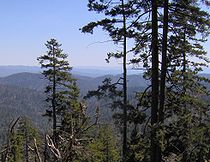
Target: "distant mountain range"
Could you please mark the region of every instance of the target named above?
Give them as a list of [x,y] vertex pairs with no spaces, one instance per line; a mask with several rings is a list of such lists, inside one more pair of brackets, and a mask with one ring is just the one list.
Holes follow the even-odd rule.
[[3,77],[18,73],[26,72],[37,73],[41,72],[41,68],[40,67],[32,66],[0,66],[0,77]]
[[[4,140],[6,135],[6,131],[10,122],[20,116],[26,116],[30,118],[38,127],[43,129],[47,127],[46,125],[50,124],[47,119],[42,116],[45,112],[46,108],[48,107],[45,102],[44,88],[47,84],[47,80],[43,76],[42,74],[38,73],[38,68],[31,68],[34,73],[28,72],[23,72],[10,75],[7,74],[13,73],[17,71],[22,71],[26,68],[28,71],[32,71],[28,68],[24,67],[19,68],[9,67],[8,69],[0,67],[1,74],[3,74],[2,69],[4,69],[4,73],[5,77],[0,77],[0,127],[1,125],[0,134],[0,145]],[[89,90],[95,90],[102,82],[107,77],[111,78],[114,82],[119,79],[120,75],[108,75],[96,77],[84,76],[76,74],[73,74],[73,77],[77,79],[77,82],[81,92],[81,97],[85,95]],[[138,91],[146,86],[147,82],[143,79],[141,75],[130,75],[128,78],[128,86],[131,91]],[[88,112],[93,114],[95,107],[95,103],[93,100],[92,102],[88,102],[89,106]],[[111,114],[107,114],[108,110],[103,108],[102,113],[102,117],[106,112],[106,116],[111,116]]]
[[[4,77],[1,77],[0,80],[0,85],[14,86],[16,87],[23,88],[27,88],[32,90],[41,91],[42,91],[45,86],[46,86],[47,82],[42,74],[25,72],[23,73],[19,73]],[[102,82],[105,78],[111,78],[113,82],[117,81],[120,77],[120,75],[108,75],[97,77],[91,77],[74,74],[73,73],[73,77],[77,79],[77,82],[80,89],[83,94],[90,90],[96,89]],[[142,76],[143,75],[129,75],[128,78],[128,87],[144,87],[147,85],[147,81],[144,80]]]
[[[5,136],[5,132],[8,128],[9,123],[14,119],[20,116],[26,116],[30,118],[37,126],[43,129],[45,128],[46,123],[50,124],[46,118],[42,117],[47,107],[46,103],[44,101],[45,99],[44,88],[47,84],[47,80],[42,76],[40,67],[16,66],[0,66],[0,127],[1,125],[0,134],[0,144],[4,140]],[[91,67],[90,69],[80,68],[76,68],[72,71],[73,77],[77,79],[77,82],[81,93],[81,97],[87,94],[88,90],[95,90],[102,82],[106,78],[111,78],[113,82],[117,81],[121,77],[120,70],[116,68],[116,72],[113,67],[113,69],[100,68],[98,69]],[[144,80],[142,74],[133,74],[128,76],[128,85],[129,93],[132,94],[135,92],[142,91],[150,83]],[[107,107],[102,109],[101,114],[110,118],[111,114],[110,109],[108,112]],[[87,104],[89,104],[89,113],[93,112],[95,107],[95,101],[93,100]],[[210,78],[210,74],[202,74],[207,77]]]
[[[93,77],[97,77],[107,75],[117,75],[122,73],[122,71],[120,67],[105,67],[85,66],[78,66],[73,68],[71,72],[72,73],[78,75]],[[8,76],[14,74],[25,72],[34,73],[39,73],[43,70],[40,67],[36,66],[0,66],[0,77],[3,77]],[[141,73],[141,71],[132,69],[132,67],[130,67],[128,68],[128,72],[131,76],[133,74],[137,74]]]

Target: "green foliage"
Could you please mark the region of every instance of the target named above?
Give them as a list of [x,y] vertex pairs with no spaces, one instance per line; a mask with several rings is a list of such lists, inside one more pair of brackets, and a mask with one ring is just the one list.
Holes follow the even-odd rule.
[[116,137],[115,132],[113,132],[111,125],[107,124],[103,125],[100,125],[99,129],[97,130],[98,132],[97,136],[88,146],[91,157],[89,161],[94,162],[116,162],[120,160],[119,150],[117,146],[117,141]]
[[80,92],[77,85],[76,80],[71,76],[70,72],[71,68],[67,60],[67,54],[63,53],[59,43],[54,39],[48,40],[46,46],[48,50],[47,54],[44,55],[38,58],[42,68],[46,69],[42,72],[49,82],[46,88],[45,93],[49,95],[46,100],[49,104],[49,110],[46,110],[46,115],[53,119],[53,142],[55,146],[59,151],[61,155],[62,161],[66,162],[69,161],[75,161],[84,159],[85,157],[84,153],[86,152],[85,147],[90,141],[87,131],[93,126],[97,123],[98,118],[96,114],[96,121],[91,124],[90,117],[86,113],[87,106],[82,103],[79,99]]
[[[203,150],[209,150],[203,143],[204,139],[198,139],[195,132],[199,133],[202,130],[205,137],[209,141],[209,137],[205,135],[207,127],[207,120],[210,115],[206,113],[209,111],[209,105],[205,98],[209,93],[204,83],[208,84],[209,80],[199,75],[202,70],[209,62],[206,56],[206,53],[203,48],[202,43],[205,42],[209,32],[209,14],[201,9],[198,1],[182,1],[170,1],[169,10],[169,25],[167,61],[166,91],[164,117],[164,123],[157,123],[153,129],[157,131],[156,137],[156,141],[162,152],[162,156],[167,158],[173,155],[182,161],[204,161],[208,153]],[[147,70],[145,73],[145,78],[150,80],[151,74],[151,64],[149,59],[150,55],[144,55],[142,59]],[[140,105],[146,109],[150,107],[151,100],[150,99],[150,92],[146,92],[143,97],[140,93]],[[159,44],[159,52],[161,52],[161,41]],[[200,124],[206,129],[200,129]],[[163,23],[162,18],[160,13],[161,24]],[[199,155],[200,152],[202,156]],[[161,28],[160,24],[159,28]]]
[[141,133],[140,133],[138,128],[136,124],[130,135],[130,138],[128,146],[129,146],[128,151],[128,153],[127,162],[137,162],[142,161],[146,162],[149,161],[149,157],[148,154],[150,146],[149,145],[149,140],[147,136],[149,135]]
[[[131,100],[127,104],[127,96],[126,65],[127,59],[123,60],[124,65],[124,76],[115,82],[108,78],[104,80],[97,90],[88,92],[87,98],[94,96],[99,100],[103,100],[107,104],[111,103],[111,107],[115,112],[113,116],[115,122],[124,128],[129,124],[128,132],[124,131],[124,135],[128,133],[128,144],[125,161],[130,162],[146,162],[150,161],[151,155],[151,149],[150,144],[157,145],[163,160],[167,162],[178,161],[184,162],[201,161],[205,161],[209,160],[210,141],[209,110],[209,103],[206,99],[209,94],[209,92],[205,85],[209,84],[209,80],[199,74],[209,63],[206,52],[202,46],[208,37],[210,28],[209,13],[202,10],[199,0],[171,0],[169,3],[169,24],[167,54],[167,64],[166,86],[164,102],[164,114],[156,113],[158,120],[152,123],[150,118],[151,108],[151,91],[150,87],[154,85],[150,85],[142,92],[137,93],[138,102]],[[99,107],[97,107],[94,120],[87,113],[87,106],[79,100],[80,92],[75,79],[73,79],[70,73],[71,68],[67,60],[67,54],[63,53],[61,46],[54,38],[46,42],[47,53],[39,57],[38,60],[44,70],[43,74],[48,82],[45,92],[47,95],[48,108],[45,114],[53,120],[53,128],[55,148],[59,150],[63,162],[75,161],[76,162],[84,161],[97,162],[115,162],[120,161],[119,147],[122,143],[116,138],[116,134],[109,124],[101,125],[98,130],[95,130],[99,115]],[[98,21],[89,23],[81,29],[83,33],[93,33],[95,28],[100,27],[107,32],[114,43],[121,47],[121,42],[124,46],[124,52],[108,52],[106,61],[109,62],[111,58],[121,59],[126,57],[128,53],[132,53],[136,56],[127,62],[137,64],[142,63],[145,69],[144,76],[145,80],[151,80],[152,73],[151,36],[152,25],[150,13],[152,7],[150,1],[138,0],[127,1],[93,0],[88,0],[88,9],[104,15],[105,17]],[[37,155],[32,151],[28,151],[29,145],[33,150],[34,146],[34,138],[38,139],[38,145],[44,141],[39,140],[39,133],[32,125],[28,119],[22,118],[9,132],[6,149],[9,162],[20,162],[25,160],[32,161]],[[162,9],[164,6],[163,1],[158,1],[158,32],[163,30],[164,19]],[[162,36],[159,32],[158,37],[158,54],[162,53],[163,46],[162,42]],[[126,38],[129,42],[129,50],[126,51]],[[124,86],[123,91],[121,86]]]
[[68,111],[65,112],[63,118],[61,125],[60,132],[60,139],[59,145],[58,147],[61,152],[63,158],[62,160],[67,162],[68,161],[83,161],[88,158],[89,147],[86,146],[93,140],[94,136],[89,133],[94,127],[97,124],[98,120],[98,110],[96,110],[95,119],[88,116],[86,111],[87,107],[77,99],[73,99],[75,100],[71,100],[71,103]]
[[[176,154],[182,161],[204,161],[208,153],[203,150],[209,149],[202,143],[206,140],[197,138],[197,134],[199,134],[201,130],[207,141],[209,140],[209,136],[205,136],[207,127],[206,120],[208,117],[209,106],[204,96],[208,96],[208,91],[204,85],[204,82],[209,82],[209,80],[197,74],[202,71],[202,67],[207,65],[209,62],[206,56],[206,53],[203,48],[202,43],[205,42],[209,32],[209,14],[201,9],[197,1],[173,1],[171,5],[169,16],[169,20],[172,24],[173,30],[171,27],[169,31],[174,34],[169,36],[169,48],[168,55],[170,59],[168,62],[168,66],[169,78],[167,78],[167,86],[166,97],[165,119],[167,122],[164,127],[166,128],[165,137],[165,146],[162,150],[166,157],[172,152]],[[199,59],[199,62],[195,62],[195,58]],[[193,16],[189,16],[189,13],[193,13]],[[204,129],[200,129],[201,124]],[[201,133],[199,137],[202,137]]]
[[11,150],[11,155],[9,155],[9,162],[21,162],[21,161],[23,158],[23,137],[17,133],[14,133],[10,138],[12,139],[10,139],[12,147]]
[[75,110],[71,110],[72,99],[73,100],[78,97],[79,93],[79,91],[77,88],[75,79],[73,79],[70,73],[71,67],[70,68],[69,63],[67,60],[67,54],[63,53],[63,51],[60,47],[62,46],[55,39],[51,39],[45,44],[48,50],[47,53],[41,56],[37,59],[41,65],[42,66],[40,67],[45,69],[42,73],[48,81],[48,85],[46,87],[45,93],[47,94],[47,98],[46,100],[48,103],[49,107],[50,108],[46,110],[46,116],[50,117],[51,120],[52,118],[53,140],[56,146],[58,144],[59,128],[61,123],[65,120],[66,112],[74,111]]
[[[69,65],[68,61],[67,60],[68,55],[64,53],[62,49],[60,47],[62,46],[55,39],[51,39],[45,44],[48,50],[47,53],[37,58],[37,59],[41,65],[42,66],[40,67],[45,69],[42,74],[45,76],[49,83],[47,87],[46,88],[45,93],[49,95],[48,96],[46,100],[51,105],[48,107],[52,108],[51,102],[54,101],[55,103],[54,102],[56,109],[56,114],[58,114],[65,110],[65,104],[66,98],[70,98],[72,94],[70,93],[74,93],[74,89],[75,85],[74,84],[75,80],[71,77],[70,70],[72,69]],[[50,117],[51,117],[52,113],[51,109],[47,111],[46,115]]]
[[[41,142],[40,139],[40,135],[36,127],[32,124],[30,120],[24,117],[17,120],[17,121],[11,130],[7,140],[8,142],[6,146],[5,144],[6,153],[5,157],[6,156],[8,160],[8,162],[19,162],[26,161],[27,158],[28,160],[29,161],[33,161],[36,156],[36,154],[33,149],[34,149],[34,139],[36,139],[38,144]],[[31,150],[28,149],[31,148]]]
[[[94,30],[98,27],[101,27],[103,31],[107,32],[110,37],[114,43],[118,45],[122,48],[123,37],[126,36],[128,44],[133,44],[127,47],[126,55],[127,54],[132,52],[136,53],[140,51],[147,46],[147,42],[151,38],[147,32],[151,28],[148,28],[148,23],[151,21],[146,22],[148,18],[143,16],[150,11],[149,7],[149,2],[141,0],[141,1],[134,0],[130,1],[124,1],[123,6],[121,0],[116,1],[112,1],[88,0],[88,7],[89,11],[93,11],[99,14],[104,15],[105,18],[98,21],[92,22],[81,28],[82,33],[89,33],[93,34]],[[106,60],[108,63],[111,58],[119,59],[125,57],[122,51],[118,52],[110,52],[107,54],[108,58]],[[126,29],[124,32],[123,21],[123,14],[126,19]],[[132,62],[137,59],[132,59],[131,63]],[[127,60],[128,64],[131,61]],[[138,44],[137,42],[138,39]]]

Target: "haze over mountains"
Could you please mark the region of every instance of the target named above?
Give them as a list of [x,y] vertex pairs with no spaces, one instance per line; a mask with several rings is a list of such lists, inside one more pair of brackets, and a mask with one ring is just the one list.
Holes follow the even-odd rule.
[[[87,66],[89,67],[83,66],[79,66],[77,67],[73,67],[71,73],[78,75],[80,75],[92,77],[97,77],[109,74],[110,75],[115,75],[123,73],[120,67],[103,67]],[[36,73],[40,73],[42,69],[40,67],[36,66],[0,66],[0,77],[4,77],[7,76],[14,74],[25,72]],[[128,69],[128,73],[131,74],[137,74],[141,73],[141,71],[132,69],[132,67],[131,67],[129,68]]]
[[[121,67],[106,67],[100,66],[102,67],[94,66],[76,66],[75,68],[74,66],[71,72],[71,73],[77,75],[92,77],[98,77],[106,75],[117,75],[122,73],[122,71]],[[8,66],[0,66],[0,77],[5,77],[14,74],[26,72],[31,73],[41,73],[42,69],[38,66],[21,66],[23,65],[16,66],[10,65]],[[141,74],[143,73],[142,69],[133,69],[132,65],[131,67],[128,67],[128,75]],[[204,69],[204,73],[208,75],[209,74],[207,69]]]

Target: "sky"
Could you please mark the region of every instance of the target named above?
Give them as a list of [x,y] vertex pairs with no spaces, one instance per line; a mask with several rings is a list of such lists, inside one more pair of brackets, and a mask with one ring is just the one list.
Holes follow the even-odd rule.
[[[44,54],[47,50],[44,44],[51,38],[55,38],[62,44],[62,48],[65,53],[69,54],[69,61],[72,66],[120,66],[118,61],[114,60],[109,64],[105,63],[106,53],[110,52],[110,49],[114,49],[114,45],[111,43],[94,43],[99,41],[103,42],[109,39],[105,33],[97,29],[94,35],[81,33],[80,28],[90,22],[100,19],[99,15],[93,12],[89,12],[87,6],[87,0],[0,0],[0,59],[0,65],[15,65],[38,66],[37,57]],[[205,44],[206,50],[210,52],[210,40]]]
[[113,66],[117,65],[115,60],[109,65],[105,62],[106,54],[109,50],[107,47],[111,47],[112,43],[101,44],[103,43],[98,43],[94,44],[94,42],[101,41],[105,41],[108,37],[102,32],[96,31],[94,35],[81,33],[80,28],[90,22],[98,19],[99,18],[97,14],[88,11],[86,0],[1,0],[0,10],[0,65],[25,65],[34,66],[38,65],[36,58],[45,53],[47,49],[44,44],[51,38],[57,39],[65,53],[69,54],[69,61],[72,66]]

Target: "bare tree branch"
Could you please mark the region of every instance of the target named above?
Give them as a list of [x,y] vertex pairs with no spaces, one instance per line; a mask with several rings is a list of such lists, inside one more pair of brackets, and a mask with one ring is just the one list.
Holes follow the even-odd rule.
[[42,162],[42,160],[38,149],[36,139],[34,137],[34,145],[35,149],[34,149],[36,154],[38,158],[38,161],[41,162]]
[[57,159],[62,159],[60,151],[56,148],[53,141],[49,135],[46,135],[46,138],[47,144],[51,151]]

